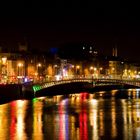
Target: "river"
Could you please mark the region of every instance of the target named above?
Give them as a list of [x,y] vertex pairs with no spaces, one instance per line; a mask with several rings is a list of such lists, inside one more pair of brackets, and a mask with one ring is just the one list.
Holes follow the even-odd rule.
[[51,97],[45,97],[35,98],[32,100],[18,100],[3,104],[0,105],[0,140],[109,140],[113,139],[134,140],[140,140],[140,89],[131,89],[127,90],[115,90],[103,92],[89,93],[84,92],[66,95],[59,95]]

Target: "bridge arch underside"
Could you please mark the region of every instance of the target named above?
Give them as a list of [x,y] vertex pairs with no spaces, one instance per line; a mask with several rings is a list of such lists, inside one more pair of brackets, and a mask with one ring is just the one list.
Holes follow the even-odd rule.
[[47,96],[60,95],[64,95],[68,94],[84,92],[88,92],[93,93],[99,91],[107,91],[117,89],[125,89],[134,88],[138,88],[138,87],[131,85],[116,83],[111,83],[105,84],[99,85],[101,84],[94,85],[93,83],[85,82],[76,82],[72,83],[67,83],[63,84],[55,85],[51,87],[44,88],[40,90],[35,92],[35,97]]

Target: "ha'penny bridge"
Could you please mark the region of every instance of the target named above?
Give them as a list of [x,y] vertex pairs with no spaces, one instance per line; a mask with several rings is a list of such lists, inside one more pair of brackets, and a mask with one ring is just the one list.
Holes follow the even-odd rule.
[[[140,88],[140,81],[138,80],[132,80],[114,79],[100,79],[82,78],[78,78],[76,79],[71,79],[55,81],[50,81],[43,83],[38,83],[30,85],[24,84],[22,86],[23,93],[27,95],[28,93],[28,96],[31,92],[33,97],[37,97],[50,95],[65,94],[77,92],[88,91],[103,91],[107,89],[119,89],[124,88],[122,89],[129,88]],[[30,90],[30,93],[29,92]]]
[[36,97],[48,96],[59,95],[65,95],[73,93],[77,93],[84,92],[94,93],[100,91],[112,90],[117,89],[125,89],[140,88],[140,80],[133,80],[115,79],[100,79],[82,78],[78,78],[74,79],[71,79],[55,81],[50,81],[42,83],[28,83],[16,84],[12,84],[0,85],[0,102],[5,102],[13,100],[22,99],[32,99]]

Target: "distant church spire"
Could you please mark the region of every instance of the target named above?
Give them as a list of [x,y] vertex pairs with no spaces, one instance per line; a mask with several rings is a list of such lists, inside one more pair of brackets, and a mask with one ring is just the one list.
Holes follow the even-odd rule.
[[119,56],[118,55],[118,52],[117,47],[114,47],[112,51],[112,55],[115,57]]

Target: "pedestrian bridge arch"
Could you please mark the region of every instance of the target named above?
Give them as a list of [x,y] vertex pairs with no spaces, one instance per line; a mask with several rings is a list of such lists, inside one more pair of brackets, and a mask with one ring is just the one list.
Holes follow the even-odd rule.
[[82,84],[88,83],[89,86],[90,84],[90,88],[93,88],[99,86],[97,87],[102,86],[104,86],[111,85],[109,86],[113,85],[111,86],[116,85],[129,85],[133,86],[140,87],[140,81],[134,80],[130,80],[114,79],[99,79],[83,78],[82,79],[81,78],[77,79],[71,79],[56,81],[51,81],[43,83],[35,84],[32,86],[33,90],[34,93],[39,92],[39,91],[53,87],[53,88],[63,85],[69,85],[73,83],[73,85],[75,85],[76,87],[77,83],[84,83]]

